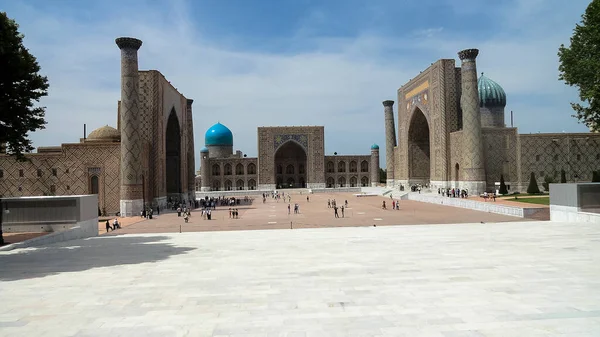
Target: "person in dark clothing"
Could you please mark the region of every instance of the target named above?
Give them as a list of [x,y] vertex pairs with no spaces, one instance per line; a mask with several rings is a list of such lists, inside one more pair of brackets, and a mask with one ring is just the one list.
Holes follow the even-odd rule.
[[334,214],[335,218],[339,218],[338,211],[338,207],[336,206],[334,206]]
[[113,229],[110,224],[109,220],[106,220],[106,231],[108,232],[109,230],[113,230]]

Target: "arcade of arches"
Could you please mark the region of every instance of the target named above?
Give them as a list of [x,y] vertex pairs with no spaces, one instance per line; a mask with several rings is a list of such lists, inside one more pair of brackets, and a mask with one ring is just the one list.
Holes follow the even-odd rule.
[[[258,157],[250,158],[238,151],[234,151],[231,143],[217,145],[228,146],[230,154],[220,154],[211,156],[212,150],[208,147],[202,150],[201,175],[196,177],[196,190],[202,192],[236,190],[269,190],[285,188],[355,188],[372,186],[373,177],[379,178],[379,148],[375,143],[370,149],[372,154],[364,155],[325,155],[324,126],[273,126],[258,128]],[[233,133],[221,124],[217,128],[233,137]],[[210,133],[205,143],[215,146]]]

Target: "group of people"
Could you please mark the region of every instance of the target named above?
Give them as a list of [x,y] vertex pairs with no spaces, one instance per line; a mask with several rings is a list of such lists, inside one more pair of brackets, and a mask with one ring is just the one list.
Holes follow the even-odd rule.
[[468,198],[468,189],[452,188],[453,189],[447,188],[438,188],[438,194],[439,194],[443,196],[457,198]]
[[491,192],[493,193],[484,192],[482,196],[484,199],[484,201],[488,201],[486,200],[491,199],[495,202],[496,200],[496,193]]
[[113,222],[113,226],[110,225],[110,221],[108,220],[106,220],[106,231],[113,230],[120,229],[121,227],[119,222],[117,218],[115,218]]
[[[400,210],[399,206],[400,202],[398,201],[393,200],[393,198],[390,197],[390,199],[392,199],[392,210]],[[382,209],[386,210],[387,208],[387,206],[385,200],[382,203]]]
[[229,208],[229,218],[238,219],[239,217],[239,212],[237,208]]

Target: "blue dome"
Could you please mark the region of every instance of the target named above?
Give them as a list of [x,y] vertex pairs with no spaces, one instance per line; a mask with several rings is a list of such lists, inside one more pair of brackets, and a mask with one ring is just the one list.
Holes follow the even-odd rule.
[[208,148],[204,147],[200,150],[200,153],[205,153],[209,152]]
[[231,131],[227,127],[220,123],[217,123],[208,129],[205,134],[205,145],[208,146],[227,146],[225,145],[233,146],[233,135]]
[[373,144],[371,147],[372,151],[373,150],[377,149],[378,151],[379,147],[377,144]]
[[506,107],[506,95],[503,89],[499,84],[492,80],[486,77],[482,74],[478,80],[478,84],[479,100],[481,107]]

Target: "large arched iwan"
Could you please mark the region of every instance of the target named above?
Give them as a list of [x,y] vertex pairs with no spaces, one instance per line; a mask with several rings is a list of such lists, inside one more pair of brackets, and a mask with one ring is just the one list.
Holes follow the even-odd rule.
[[303,147],[296,142],[290,140],[279,147],[276,152],[274,158],[276,168],[280,165],[284,168],[289,168],[291,164],[292,169],[284,169],[283,172],[277,171],[275,180],[279,186],[276,188],[305,188],[307,179],[306,175],[307,159],[307,154]]
[[165,165],[167,196],[179,199],[182,191],[181,184],[181,131],[179,121],[176,113],[174,109],[172,109],[169,116],[167,124],[165,141],[166,157],[166,165]]
[[430,130],[428,122],[422,111],[418,107],[414,111],[410,122],[408,136],[409,179],[411,184],[415,183],[426,184],[430,183]]

